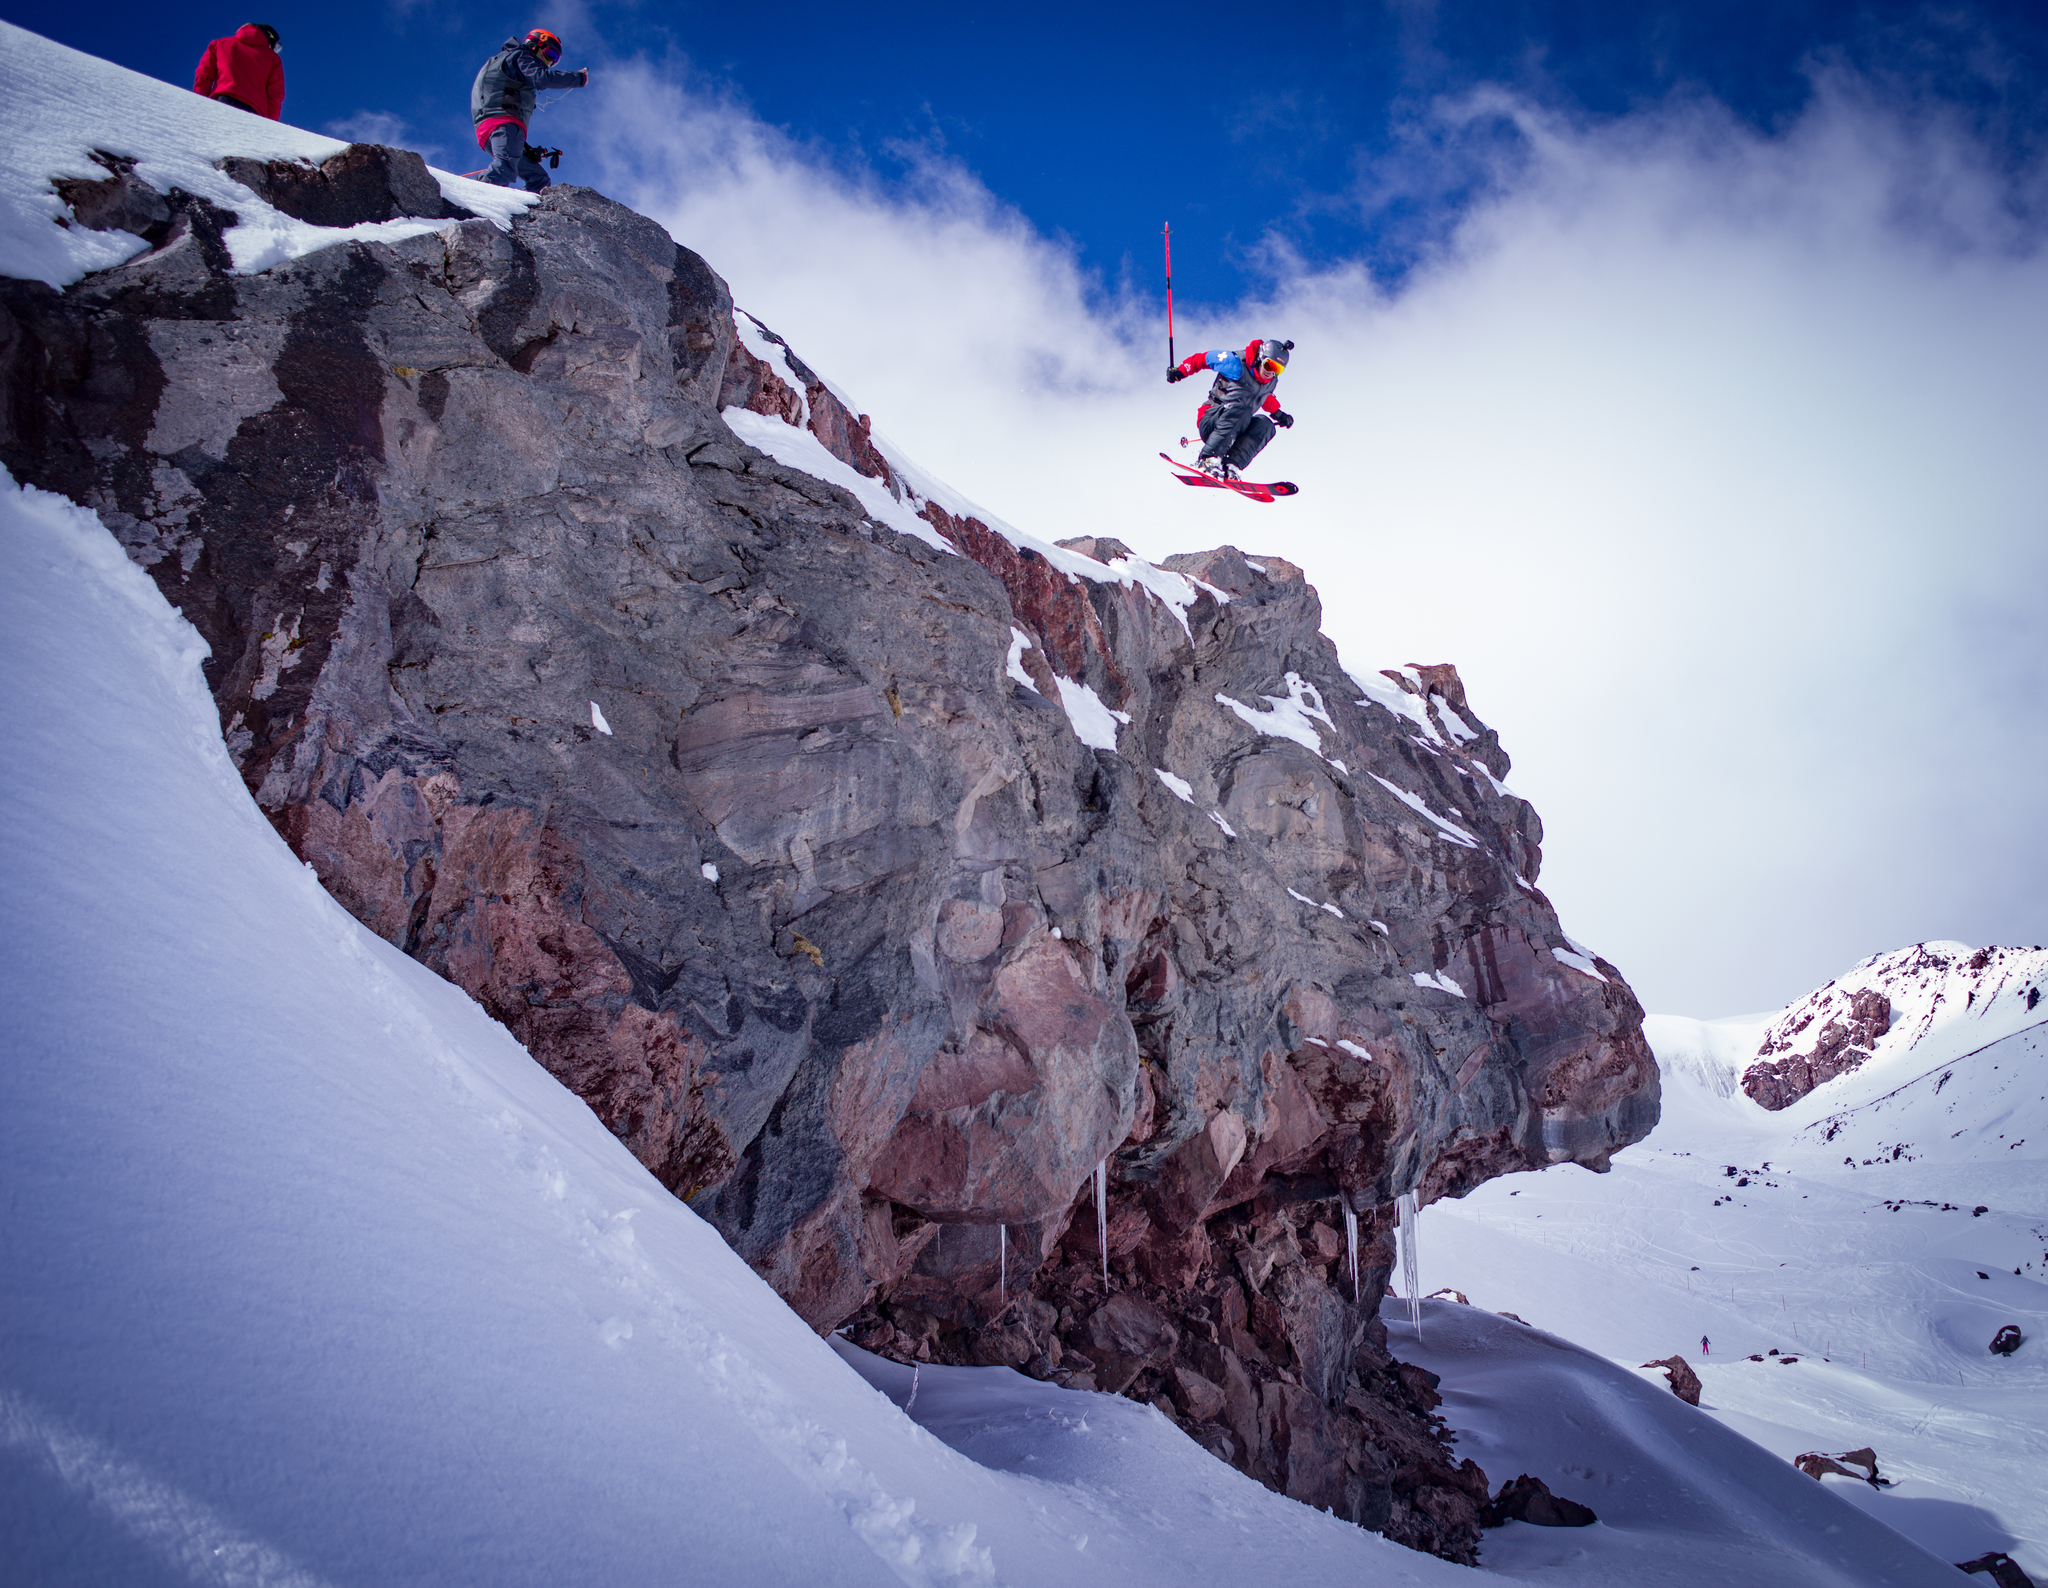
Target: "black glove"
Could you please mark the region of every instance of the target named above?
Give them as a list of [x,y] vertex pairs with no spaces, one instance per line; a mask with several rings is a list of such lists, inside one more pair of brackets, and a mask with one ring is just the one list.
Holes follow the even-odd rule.
[[1281,429],[1291,428],[1294,423],[1293,416],[1284,411],[1275,411],[1270,416],[1273,423]]
[[1177,366],[1169,367],[1166,377],[1169,384],[1178,382],[1186,377],[1186,373]]
[[590,79],[590,74],[588,68],[579,70],[580,81],[579,86],[587,86]]

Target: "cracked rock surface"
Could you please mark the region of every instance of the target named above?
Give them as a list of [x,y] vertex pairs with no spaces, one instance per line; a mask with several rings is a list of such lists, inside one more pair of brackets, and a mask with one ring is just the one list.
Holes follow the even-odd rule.
[[[1179,608],[1113,571],[1127,550],[1099,532],[1062,544],[1105,570],[1085,580],[973,518],[918,504],[951,553],[871,520],[851,494],[746,446],[719,416],[729,406],[803,427],[850,467],[909,499],[858,417],[817,383],[800,395],[738,342],[725,283],[652,222],[584,188],[555,187],[507,233],[473,218],[397,245],[344,242],[254,276],[230,274],[219,209],[115,175],[90,201],[148,218],[154,250],[65,290],[0,281],[0,456],[18,477],[92,506],[213,648],[207,671],[231,755],[274,826],[363,924],[469,991],[810,1322],[906,1360],[993,1363],[1152,1401],[1216,1454],[1278,1489],[1451,1559],[1474,1559],[1486,1476],[1447,1450],[1431,1376],[1388,1355],[1375,1311],[1394,1261],[1393,1201],[1453,1196],[1506,1171],[1574,1161],[1594,1169],[1655,1124],[1659,1085],[1636,1001],[1616,969],[1573,950],[1539,889],[1541,822],[1501,784],[1509,762],[1448,666],[1401,669],[1365,691],[1342,671],[1303,571],[1227,547],[1169,560],[1191,599]],[[403,162],[352,157],[305,203],[334,206],[363,183],[405,196]],[[1083,744],[1060,700],[1082,684],[1116,715],[1114,751]],[[1091,1181],[1107,1160],[1107,1286]],[[1347,1260],[1345,1211],[1360,1221],[1358,1273]]]

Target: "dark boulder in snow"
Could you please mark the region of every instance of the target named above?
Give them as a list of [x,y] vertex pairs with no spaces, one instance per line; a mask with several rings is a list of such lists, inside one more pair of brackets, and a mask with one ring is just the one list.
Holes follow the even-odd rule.
[[1802,1472],[1818,1480],[1829,1474],[1851,1477],[1867,1483],[1874,1488],[1890,1487],[1891,1481],[1881,1477],[1873,1447],[1863,1447],[1855,1450],[1834,1453],[1808,1452],[1794,1458],[1794,1465]]
[[2015,1325],[2008,1324],[1999,1329],[1990,1344],[1989,1351],[1993,1354],[2009,1357],[2014,1354],[2023,1342],[2024,1337],[2021,1330]]
[[220,169],[283,213],[313,225],[340,228],[407,217],[468,219],[469,213],[447,200],[419,154],[375,144],[354,144],[319,164],[280,160],[262,161],[233,157],[220,161]]
[[1674,1356],[1642,1364],[1646,1368],[1663,1368],[1673,1393],[1688,1404],[1698,1407],[1703,1386],[1696,1372],[1682,1356]]
[[1503,1485],[1499,1494],[1481,1510],[1482,1527],[1493,1528],[1515,1520],[1546,1527],[1583,1527],[1594,1523],[1599,1519],[1592,1509],[1578,1502],[1552,1494],[1543,1480],[1524,1474]]
[[1958,1563],[1958,1569],[1966,1573],[1989,1575],[1998,1588],[2034,1588],[2033,1581],[2008,1554],[1998,1551],[1990,1551],[1970,1561]]
[[[892,1356],[1110,1375],[1267,1485],[1453,1559],[1473,1559],[1485,1474],[1450,1455],[1426,1385],[1400,1371],[1375,1311],[1392,1265],[1395,1198],[1457,1196],[1501,1172],[1572,1162],[1598,1170],[1657,1121],[1659,1085],[1637,1002],[1615,967],[1574,950],[1540,891],[1541,821],[1500,783],[1510,763],[1448,665],[1347,674],[1302,569],[1227,547],[1144,565],[1105,535],[1053,547],[989,524],[922,478],[781,344],[736,319],[725,283],[654,223],[584,188],[556,186],[504,231],[475,218],[391,244],[341,240],[256,275],[233,274],[218,209],[169,194],[158,248],[65,289],[0,281],[0,461],[92,508],[202,634],[227,747],[260,807],[336,898],[369,928],[470,992],[818,1330],[845,1324]],[[229,162],[230,173],[284,212],[321,226],[440,213],[415,157],[356,146],[321,166]],[[125,171],[74,199],[80,215],[154,214]],[[1108,1160],[1108,1294],[1089,1181]],[[1340,1232],[1347,1206],[1361,1221],[1356,1280]]]

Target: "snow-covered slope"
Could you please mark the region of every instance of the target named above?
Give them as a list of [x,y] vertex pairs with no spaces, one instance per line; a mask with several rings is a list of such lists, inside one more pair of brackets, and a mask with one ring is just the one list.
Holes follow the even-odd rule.
[[[900,1369],[869,1362],[877,1395],[465,996],[363,931],[293,859],[248,799],[222,749],[193,634],[91,516],[41,494],[0,487],[0,624],[10,685],[0,709],[7,1038],[0,1078],[0,1154],[9,1190],[0,1307],[0,1550],[22,1583],[972,1582],[1165,1584],[1221,1575],[1335,1583],[1452,1582],[1461,1572],[1271,1494],[1210,1458],[1148,1408],[977,1369],[931,1372],[909,1419]],[[1849,1511],[1815,1534],[1801,1476],[1730,1456],[1703,1422],[1676,1438],[1657,1386],[1596,1372],[1609,1420],[1580,1461],[1641,1465],[1629,1441],[1653,1436],[1666,1479],[1731,1503],[1730,1549],[1771,1539],[1780,1571],[1749,1582],[1933,1582],[1937,1565]],[[1519,1426],[1591,1369],[1582,1355],[1532,1335],[1513,1388],[1482,1391],[1501,1422]],[[1632,1512],[1573,1543],[1639,1562],[1667,1524]],[[1732,1556],[1688,1539],[1683,1583],[1725,1578]],[[1548,1537],[1502,1552],[1541,1570]],[[1514,1352],[1481,1334],[1477,1355],[1506,1361]]]
[[[2025,1023],[2025,995],[1935,1002],[1932,976],[1921,1008],[1908,1003],[1869,1063],[1775,1114],[1741,1094],[1735,1081],[1779,1013],[1719,1023],[1655,1017],[1646,1026],[1665,1074],[1663,1121],[1648,1141],[1617,1156],[1610,1176],[1554,1173],[1509,1177],[1426,1212],[1422,1240],[1423,1287],[1456,1286],[1480,1306],[1512,1310],[1629,1366],[1679,1352],[1697,1365],[1705,1386],[1703,1408],[1780,1456],[1872,1445],[1895,1487],[1881,1492],[1832,1476],[1824,1485],[1952,1562],[2007,1548],[2039,1579],[2048,1566],[2048,1124],[2048,1026]],[[2009,1360],[1987,1350],[1995,1331],[2017,1323],[2028,1342]],[[1447,1386],[1454,1427],[1473,1415],[1460,1386]],[[1569,1493],[1548,1467],[1530,1468]]]

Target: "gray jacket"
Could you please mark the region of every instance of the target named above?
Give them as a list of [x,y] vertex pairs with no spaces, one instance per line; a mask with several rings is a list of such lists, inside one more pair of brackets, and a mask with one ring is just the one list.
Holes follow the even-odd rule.
[[509,116],[524,126],[530,122],[540,90],[582,86],[583,73],[555,71],[547,67],[523,40],[508,39],[499,52],[485,62],[472,85],[472,125],[481,126],[486,120]]

